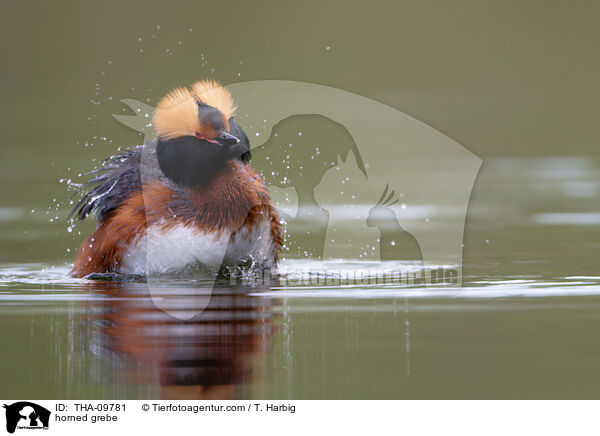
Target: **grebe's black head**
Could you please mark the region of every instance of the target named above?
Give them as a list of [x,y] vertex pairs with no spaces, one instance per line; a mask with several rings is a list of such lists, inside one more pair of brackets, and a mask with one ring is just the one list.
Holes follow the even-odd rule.
[[217,173],[227,167],[226,163],[232,160],[236,160],[246,163],[250,157],[250,148],[248,138],[233,118],[235,107],[228,91],[216,82],[202,81],[194,84],[191,91],[186,88],[179,88],[172,91],[158,103],[153,119],[153,123],[158,135],[157,146],[157,157],[160,168],[169,179],[182,186],[194,186],[206,183]]

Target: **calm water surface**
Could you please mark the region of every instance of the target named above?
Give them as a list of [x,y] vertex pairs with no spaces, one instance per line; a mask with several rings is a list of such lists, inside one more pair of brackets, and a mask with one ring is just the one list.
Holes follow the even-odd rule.
[[[343,280],[311,284],[290,279],[323,270],[337,275],[359,271],[366,276],[383,269],[418,270],[419,261],[378,262],[367,256],[324,261],[286,254],[278,278],[265,285],[217,285],[209,301],[200,281],[190,280],[166,281],[164,289],[154,289],[153,296],[177,318],[155,307],[145,283],[107,283],[68,278],[67,272],[78,241],[93,227],[89,224],[66,230],[67,205],[47,207],[57,187],[18,199],[0,209],[2,252],[0,272],[0,337],[3,353],[0,375],[3,397],[14,398],[265,398],[597,398],[600,391],[600,269],[597,262],[600,245],[600,162],[585,158],[522,158],[485,160],[472,195],[465,233],[463,288],[457,289],[406,284],[373,284]],[[360,240],[361,227],[350,221],[335,224],[350,240]],[[184,320],[199,304],[209,303],[200,315]],[[298,223],[290,220],[287,233],[292,236]]]

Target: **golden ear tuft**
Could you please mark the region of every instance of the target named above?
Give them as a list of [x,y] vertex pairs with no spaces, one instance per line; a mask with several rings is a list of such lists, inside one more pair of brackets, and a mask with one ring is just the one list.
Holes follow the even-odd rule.
[[153,124],[158,135],[165,139],[171,139],[182,136],[194,135],[200,128],[196,99],[189,89],[185,88],[176,88],[162,98],[156,107],[153,117]]
[[235,115],[235,112],[237,108],[229,91],[218,82],[206,79],[201,81],[195,82],[192,86],[192,91],[195,97],[201,102],[217,109],[224,115],[226,120],[228,120]]

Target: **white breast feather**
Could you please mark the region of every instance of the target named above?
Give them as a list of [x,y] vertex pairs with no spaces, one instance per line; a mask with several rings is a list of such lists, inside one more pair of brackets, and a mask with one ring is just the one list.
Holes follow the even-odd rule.
[[218,268],[221,264],[230,265],[235,265],[246,259],[251,258],[258,262],[272,262],[273,258],[272,239],[270,231],[270,224],[267,219],[263,219],[249,230],[245,227],[236,233],[230,244],[231,232],[227,231],[211,233],[206,233],[190,225],[177,225],[166,229],[160,224],[149,227],[146,235],[134,239],[125,252],[122,259],[119,269],[121,273],[138,275],[176,273],[192,266],[200,264],[211,269]]

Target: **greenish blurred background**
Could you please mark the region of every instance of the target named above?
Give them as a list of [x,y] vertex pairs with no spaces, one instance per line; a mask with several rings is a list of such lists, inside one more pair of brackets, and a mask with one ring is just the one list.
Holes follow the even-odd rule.
[[[343,2],[123,2],[1,2],[3,68],[0,73],[2,97],[2,140],[5,145],[27,139],[35,148],[38,158],[76,164],[73,141],[107,135],[116,143],[129,144],[136,139],[109,116],[121,110],[118,98],[132,98],[153,103],[171,87],[191,82],[203,76],[212,76],[225,83],[264,79],[298,80],[327,85],[364,95],[404,111],[448,135],[483,158],[498,155],[587,155],[598,149],[597,108],[600,66],[597,53],[599,5],[592,2],[533,1],[377,2],[357,6]],[[48,142],[65,145],[44,146]]]

